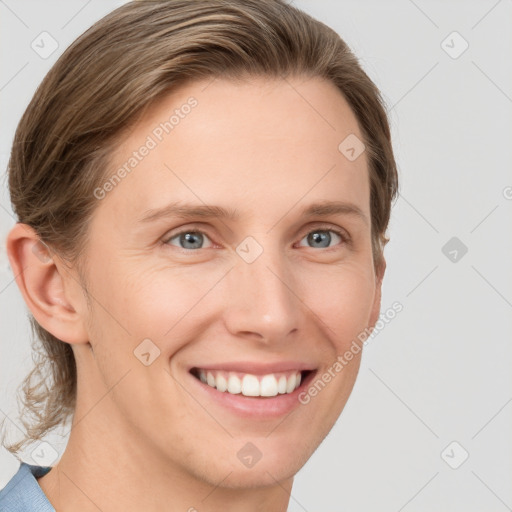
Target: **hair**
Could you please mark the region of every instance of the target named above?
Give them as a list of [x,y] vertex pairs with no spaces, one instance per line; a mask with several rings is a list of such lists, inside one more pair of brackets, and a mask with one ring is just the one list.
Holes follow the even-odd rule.
[[[392,202],[398,196],[398,176],[392,148],[389,124],[383,100],[377,87],[362,69],[357,58],[335,31],[282,0],[144,0],[125,4],[98,21],[67,48],[40,84],[17,127],[8,166],[10,197],[18,221],[33,228],[42,242],[83,274],[80,255],[86,243],[89,223],[98,201],[93,192],[109,176],[109,160],[123,131],[131,126],[158,99],[190,81],[215,77],[235,80],[251,77],[279,79],[295,76],[327,79],[337,87],[350,106],[358,122],[366,149],[369,173],[372,251],[375,269],[382,263]],[[20,386],[18,400],[23,406],[21,421],[26,430],[26,438],[5,447],[14,454],[28,443],[39,439],[70,419],[76,406],[77,371],[72,347],[47,331],[28,313],[34,337],[32,341],[34,367]]]

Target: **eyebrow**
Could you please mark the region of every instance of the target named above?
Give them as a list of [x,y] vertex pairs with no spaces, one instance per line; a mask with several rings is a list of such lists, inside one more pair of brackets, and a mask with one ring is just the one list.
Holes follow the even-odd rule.
[[[219,206],[209,205],[193,205],[174,202],[161,208],[147,210],[139,222],[144,223],[154,222],[161,219],[175,217],[185,219],[199,218],[206,219],[214,218],[223,219],[234,221],[239,220],[241,216],[239,211],[235,209],[227,209]],[[356,204],[340,201],[326,201],[318,203],[311,204],[302,211],[302,216],[307,218],[314,217],[324,217],[334,215],[345,215],[360,219],[367,225],[369,225],[369,220],[363,211]]]

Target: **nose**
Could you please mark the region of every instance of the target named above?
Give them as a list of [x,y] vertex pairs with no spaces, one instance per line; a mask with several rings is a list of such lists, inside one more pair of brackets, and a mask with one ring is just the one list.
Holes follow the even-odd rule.
[[226,327],[234,336],[243,337],[267,344],[278,344],[289,341],[289,337],[299,329],[299,320],[306,316],[300,313],[304,303],[299,299],[301,293],[283,254],[276,251],[265,250],[253,263],[248,263],[241,258],[235,263],[235,267],[228,273],[227,280],[229,298],[224,311],[224,318]]

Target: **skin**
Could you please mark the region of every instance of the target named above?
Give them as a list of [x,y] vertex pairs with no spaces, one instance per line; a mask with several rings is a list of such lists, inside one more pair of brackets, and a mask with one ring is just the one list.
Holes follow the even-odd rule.
[[[269,363],[285,360],[309,361],[322,376],[360,333],[378,320],[385,263],[375,273],[371,247],[369,184],[366,154],[350,162],[337,147],[350,132],[362,138],[354,113],[334,85],[319,78],[296,77],[283,80],[252,78],[239,83],[220,79],[189,83],[164,98],[128,131],[112,158],[113,171],[125,162],[161,121],[193,95],[199,103],[96,207],[84,256],[89,300],[75,268],[68,268],[58,255],[46,259],[33,229],[18,223],[8,235],[8,255],[23,297],[38,322],[56,337],[72,345],[78,368],[77,406],[67,447],[58,464],[38,481],[56,510],[105,511],[217,510],[286,511],[294,477],[334,425],[350,395],[359,367],[361,352],[307,405],[300,405],[284,418],[247,419],[199,396],[189,366],[242,360]],[[196,222],[169,217],[150,225],[137,222],[147,211],[177,201],[237,208],[241,219],[197,218]],[[302,218],[302,209],[318,201],[347,201],[359,207],[368,219],[336,214],[323,218]],[[134,356],[133,350],[147,337],[160,349],[160,355],[147,367]],[[308,233],[339,228],[351,236],[348,244],[332,233],[328,248],[311,244]],[[180,227],[203,233],[203,248],[187,250],[175,235]],[[250,235],[264,250],[250,265],[235,250]],[[263,454],[252,468],[244,467],[236,453],[249,441]]]

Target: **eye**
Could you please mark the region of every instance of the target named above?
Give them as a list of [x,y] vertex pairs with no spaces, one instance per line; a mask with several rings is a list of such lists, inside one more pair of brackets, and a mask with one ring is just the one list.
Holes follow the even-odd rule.
[[203,249],[202,245],[205,239],[209,240],[209,238],[203,233],[199,231],[187,230],[176,234],[166,240],[165,243],[172,245],[176,245],[169,242],[177,238],[178,243],[178,247],[184,249]]
[[[306,239],[308,243],[313,244],[310,246],[317,248],[330,248],[331,242],[337,238],[343,243],[347,243],[348,239],[347,235],[340,231],[335,229],[329,228],[324,229],[320,228],[309,232],[302,240]],[[334,233],[334,238],[330,233]]]
[[[177,247],[186,250],[195,250],[207,248],[213,245],[207,235],[201,231],[192,229],[188,229],[177,233],[165,239],[163,243]],[[309,231],[300,241],[306,240],[314,248],[332,248],[331,243],[338,239],[338,245],[342,245],[350,242],[349,236],[342,231],[329,227],[324,228],[319,228]],[[205,240],[209,241],[210,245],[205,247],[204,244]],[[298,246],[304,246],[301,242]]]

